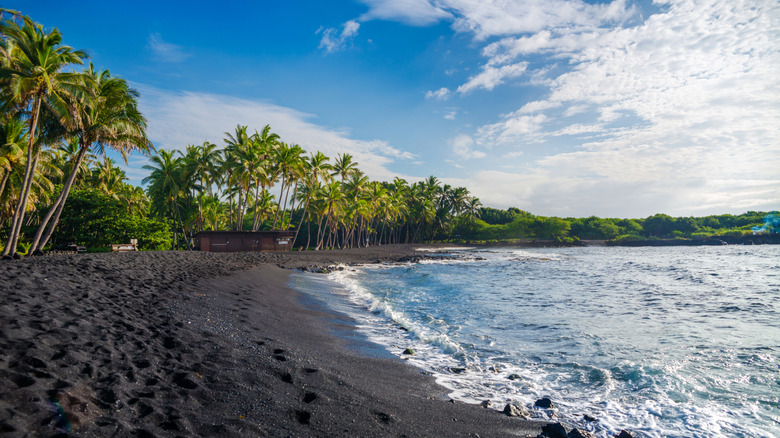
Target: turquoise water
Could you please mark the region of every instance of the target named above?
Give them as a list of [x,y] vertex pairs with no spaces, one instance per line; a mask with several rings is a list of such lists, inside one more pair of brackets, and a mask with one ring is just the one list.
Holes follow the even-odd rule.
[[[398,357],[405,348],[413,348],[417,354],[407,358],[411,364],[433,374],[454,398],[474,404],[489,399],[498,410],[509,400],[532,407],[534,400],[548,395],[556,405],[555,416],[564,422],[608,437],[624,428],[652,437],[780,437],[780,246],[721,246],[713,247],[448,250],[459,260],[349,269],[326,276],[297,275],[293,285],[355,319],[360,331]],[[550,410],[531,409],[538,418],[551,418]],[[584,422],[583,414],[597,418],[599,422]]]

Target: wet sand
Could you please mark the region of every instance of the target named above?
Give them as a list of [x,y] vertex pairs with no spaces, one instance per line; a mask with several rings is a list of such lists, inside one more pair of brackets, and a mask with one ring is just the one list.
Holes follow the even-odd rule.
[[509,417],[497,411],[449,401],[445,391],[429,377],[398,359],[368,357],[348,347],[346,340],[332,335],[333,315],[303,305],[301,294],[287,287],[291,268],[314,268],[337,264],[391,262],[415,257],[414,246],[394,245],[355,250],[296,253],[251,253],[149,252],[45,256],[0,262],[0,436],[82,436],[86,437],[217,436],[342,437],[369,436],[483,436],[537,436],[542,424]]

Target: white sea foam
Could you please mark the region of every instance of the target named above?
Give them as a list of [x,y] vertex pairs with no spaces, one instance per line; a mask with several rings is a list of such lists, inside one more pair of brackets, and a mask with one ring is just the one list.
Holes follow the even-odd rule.
[[415,251],[424,252],[445,252],[464,251],[473,250],[473,248],[467,247],[441,247],[433,248],[421,247],[419,248],[415,248]]

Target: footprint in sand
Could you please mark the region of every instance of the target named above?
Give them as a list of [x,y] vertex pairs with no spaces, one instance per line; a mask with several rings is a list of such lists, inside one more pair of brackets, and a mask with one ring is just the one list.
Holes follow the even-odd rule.
[[295,414],[295,418],[300,424],[304,424],[306,425],[310,424],[311,418],[311,413],[307,411],[300,410],[296,410],[294,414]]

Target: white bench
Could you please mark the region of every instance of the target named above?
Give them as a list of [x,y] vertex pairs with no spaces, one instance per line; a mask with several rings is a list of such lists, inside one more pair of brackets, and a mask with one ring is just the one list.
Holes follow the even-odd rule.
[[129,244],[111,244],[112,250],[112,252],[133,251],[138,251],[137,239],[131,239]]

